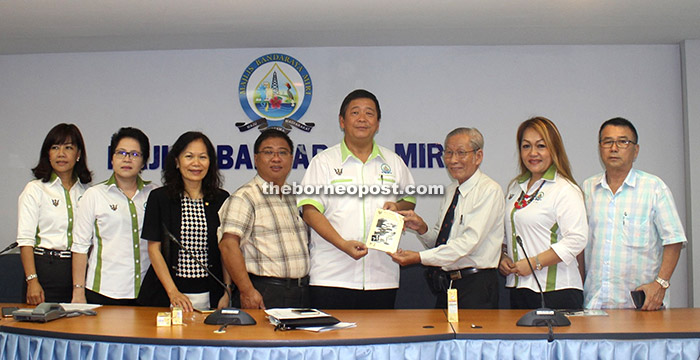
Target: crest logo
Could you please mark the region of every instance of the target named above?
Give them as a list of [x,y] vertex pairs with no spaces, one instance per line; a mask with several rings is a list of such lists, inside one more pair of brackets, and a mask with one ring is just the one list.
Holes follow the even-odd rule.
[[116,204],[111,204],[109,205],[112,211],[116,211],[118,207],[118,205]]
[[59,199],[52,199],[52,204],[56,207],[58,207],[60,202]]
[[235,124],[242,133],[256,127],[261,131],[274,128],[289,134],[293,127],[308,132],[316,125],[311,122],[303,123],[299,121],[310,105],[313,93],[312,81],[306,68],[296,59],[288,55],[277,53],[262,56],[254,60],[244,71],[239,82],[238,92],[241,105],[244,111],[251,121],[247,123],[239,122]]
[[343,171],[343,168],[334,168],[335,173],[339,176],[342,175]]
[[381,169],[381,173],[384,174],[391,174],[391,169],[389,165],[385,163],[382,163],[380,167]]

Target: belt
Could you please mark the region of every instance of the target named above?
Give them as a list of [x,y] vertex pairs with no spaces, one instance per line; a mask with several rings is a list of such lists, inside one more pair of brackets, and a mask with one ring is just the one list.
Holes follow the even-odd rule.
[[491,270],[495,270],[494,268],[484,269],[480,269],[472,267],[468,267],[470,268],[466,268],[458,270],[450,271],[446,271],[446,273],[450,279],[451,280],[458,280],[470,275]]
[[47,249],[39,247],[35,247],[33,251],[35,255],[44,256],[52,256],[62,258],[71,258],[73,253],[69,250],[55,250]]
[[302,278],[282,278],[259,276],[254,274],[248,273],[251,280],[262,282],[275,285],[284,286],[288,288],[296,286],[297,287],[305,287],[309,285],[309,275]]

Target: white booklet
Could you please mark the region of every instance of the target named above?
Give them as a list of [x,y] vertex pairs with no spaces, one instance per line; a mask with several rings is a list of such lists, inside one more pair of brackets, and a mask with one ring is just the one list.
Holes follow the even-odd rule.
[[367,248],[393,253],[398,250],[400,239],[403,231],[404,223],[403,216],[393,211],[381,209],[377,209],[374,216],[366,242]]

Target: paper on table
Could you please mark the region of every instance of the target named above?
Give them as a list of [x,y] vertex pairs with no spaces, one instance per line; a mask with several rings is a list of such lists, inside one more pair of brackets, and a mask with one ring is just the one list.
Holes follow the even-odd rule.
[[343,329],[352,328],[356,327],[358,325],[356,323],[342,322],[336,324],[331,326],[319,327],[299,327],[295,329],[316,332],[323,332],[327,331]]
[[93,310],[98,308],[102,306],[102,305],[96,304],[92,304],[70,303],[60,303],[60,304],[64,309],[65,311],[69,312],[74,311],[78,311]]
[[564,315],[571,317],[572,316],[608,316],[607,312],[603,310],[597,309],[583,309],[585,310],[564,311]]
[[[270,316],[281,320],[296,319],[313,318],[326,316],[330,316],[330,315],[319,310],[313,309],[287,308],[273,308],[271,309],[266,309],[265,313]],[[308,311],[299,311],[301,310],[310,310]]]

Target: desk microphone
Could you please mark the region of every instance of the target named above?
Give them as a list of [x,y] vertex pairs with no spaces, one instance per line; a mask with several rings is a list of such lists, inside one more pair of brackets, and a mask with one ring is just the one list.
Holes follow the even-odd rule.
[[212,325],[255,325],[256,321],[247,313],[239,309],[232,306],[232,293],[228,286],[211,272],[188,248],[184,247],[180,241],[170,232],[164,224],[162,224],[164,231],[168,238],[180,248],[184,250],[190,258],[191,258],[217,282],[222,286],[229,297],[229,303],[228,307],[216,310],[205,319],[204,323]]
[[0,250],[0,255],[1,255],[17,247],[18,245],[18,243],[16,241],[14,242],[1,251]]
[[552,326],[570,326],[571,324],[570,320],[561,313],[546,307],[543,291],[527,254],[524,248],[522,240],[519,236],[516,235],[516,241],[520,246],[538,287],[541,298],[541,307],[527,313],[518,320],[516,324],[518,326],[546,326],[550,327],[550,332]]

